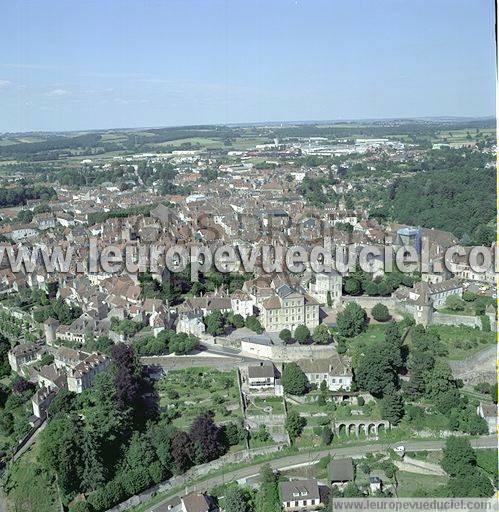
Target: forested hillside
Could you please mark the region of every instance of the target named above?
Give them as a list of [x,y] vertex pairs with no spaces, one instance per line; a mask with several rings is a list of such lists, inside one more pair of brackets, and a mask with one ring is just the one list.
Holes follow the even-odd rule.
[[465,243],[485,244],[492,243],[495,239],[495,198],[496,174],[495,167],[486,163],[491,159],[479,151],[439,151],[429,157],[424,166],[426,170],[407,177],[397,179],[385,193],[385,207],[377,213],[402,223],[446,230],[452,232]]

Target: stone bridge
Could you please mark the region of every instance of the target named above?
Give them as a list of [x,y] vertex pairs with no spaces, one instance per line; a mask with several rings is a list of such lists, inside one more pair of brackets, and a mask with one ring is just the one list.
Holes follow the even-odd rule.
[[339,420],[335,422],[333,430],[336,435],[345,434],[349,436],[354,435],[358,436],[361,434],[368,436],[378,436],[380,432],[387,431],[390,427],[388,420],[373,420],[365,419],[363,420]]

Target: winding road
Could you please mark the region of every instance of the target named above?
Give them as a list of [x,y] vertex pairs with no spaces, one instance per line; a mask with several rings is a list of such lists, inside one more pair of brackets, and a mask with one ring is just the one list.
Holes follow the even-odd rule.
[[[182,496],[192,491],[204,491],[220,484],[248,478],[257,475],[263,465],[268,464],[274,469],[281,470],[300,465],[311,464],[328,455],[339,457],[358,457],[370,453],[383,452],[396,446],[403,445],[407,451],[417,451],[421,450],[438,451],[444,447],[446,440],[426,440],[416,441],[412,440],[386,444],[382,443],[325,450],[314,452],[305,452],[273,460],[269,462],[260,463],[206,479],[202,480],[198,483],[193,483],[186,481],[177,480],[176,485],[185,486],[182,491],[172,495],[158,504],[146,509],[149,512],[162,512],[162,506],[173,498]],[[487,435],[471,440],[473,448],[497,448],[497,435]]]

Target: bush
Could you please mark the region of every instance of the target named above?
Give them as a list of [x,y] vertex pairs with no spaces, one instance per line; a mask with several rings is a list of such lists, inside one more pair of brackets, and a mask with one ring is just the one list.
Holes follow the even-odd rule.
[[468,291],[464,291],[462,295],[462,299],[467,302],[472,302],[476,299],[477,295],[475,293]]
[[266,442],[270,439],[270,435],[265,424],[261,424],[258,429],[252,436],[255,440],[257,440],[261,442]]
[[354,337],[366,330],[367,324],[367,319],[365,310],[363,309],[357,304],[353,302],[349,302],[345,307],[343,311],[338,314],[337,321],[337,327],[339,335],[347,338]]
[[159,461],[155,461],[149,466],[148,470],[152,480],[154,484],[158,484],[162,482],[166,476],[166,472],[164,468],[160,462]]
[[379,303],[378,303],[372,308],[371,312],[374,319],[379,322],[385,322],[389,320],[390,316],[389,311],[386,305]]
[[239,314],[234,314],[230,320],[230,323],[236,328],[240,328],[244,327],[245,322],[243,317]]
[[114,505],[114,502],[112,502],[108,493],[105,488],[101,488],[103,489],[98,489],[90,493],[88,497],[88,502],[93,509],[97,511],[102,511],[106,510]]
[[482,329],[483,332],[490,332],[491,330],[491,325],[489,317],[487,315],[483,315],[480,317]]
[[245,321],[245,326],[251,330],[259,334],[263,333],[264,330],[261,324],[258,319],[254,316],[248,316]]
[[309,340],[310,334],[310,330],[304,325],[300,325],[296,327],[294,334],[294,338],[300,343],[304,343]]
[[106,484],[105,488],[109,501],[114,504],[121,502],[127,495],[126,491],[123,487],[121,483],[118,479],[113,479]]
[[452,295],[448,296],[445,302],[447,308],[451,310],[456,312],[459,311],[463,311],[465,308],[465,303],[459,296],[455,295]]
[[283,387],[285,392],[294,395],[301,395],[305,394],[308,390],[309,385],[308,380],[306,376],[299,366],[296,363],[293,362],[285,364],[282,373],[282,381]]
[[142,470],[142,468],[138,468],[128,472],[123,475],[122,480],[123,486],[131,496],[139,493],[145,489],[151,486],[153,482],[150,474]]
[[78,502],[73,505],[69,508],[69,512],[93,512],[93,508],[89,503],[85,502]]
[[329,445],[332,441],[333,437],[333,433],[330,427],[329,426],[325,426],[324,428],[323,426],[321,437],[322,441],[325,445]]
[[319,324],[315,329],[312,337],[315,343],[322,344],[330,344],[333,340],[332,334],[330,329],[324,324]]
[[284,329],[279,333],[279,337],[283,342],[287,344],[291,342],[292,338],[292,334],[290,330],[288,329]]

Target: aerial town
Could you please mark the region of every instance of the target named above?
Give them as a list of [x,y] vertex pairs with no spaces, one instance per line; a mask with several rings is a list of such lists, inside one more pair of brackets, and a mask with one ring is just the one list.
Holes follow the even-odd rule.
[[[275,125],[91,132],[50,137],[8,134],[1,137],[0,261],[0,442],[5,500],[17,510],[88,512],[118,511],[173,512],[327,510],[334,497],[492,496],[497,485],[495,332],[497,323],[494,258],[479,268],[471,268],[468,257],[476,245],[495,251],[495,123],[483,121],[394,122],[318,125]],[[133,253],[156,246],[216,251],[226,245],[243,252],[266,246],[301,247],[310,253],[328,238],[333,256],[348,248],[358,255],[364,247],[427,253],[428,266],[407,272],[370,263],[367,271],[354,262],[349,268],[316,271],[307,263],[298,271],[269,267],[260,255],[249,271],[240,261],[206,265],[192,278],[193,259],[143,268],[109,268],[90,259],[92,239],[101,255],[109,246]],[[71,261],[53,260],[51,268],[42,255],[71,249]],[[462,473],[456,472],[452,454],[471,451]],[[453,254],[451,269],[444,264],[447,249],[460,245],[463,252]],[[467,194],[471,174],[475,175],[476,198]]]
[[498,214],[497,1],[476,0],[8,0],[0,5],[0,512],[499,512],[498,391]]

